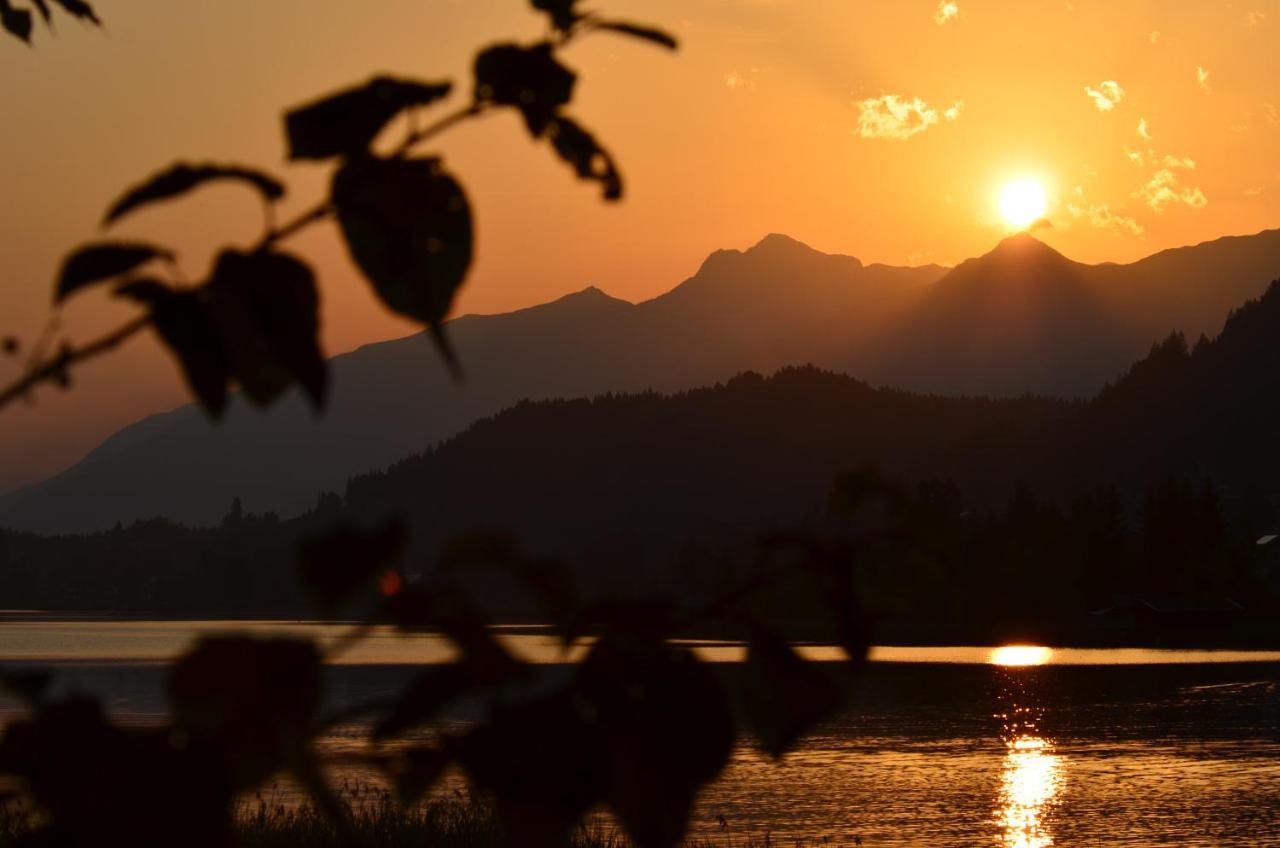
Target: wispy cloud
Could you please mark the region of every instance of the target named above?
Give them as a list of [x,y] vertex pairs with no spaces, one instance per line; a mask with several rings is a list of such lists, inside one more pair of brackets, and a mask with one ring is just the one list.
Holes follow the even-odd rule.
[[1174,171],[1167,167],[1157,171],[1146,184],[1133,195],[1136,199],[1141,199],[1156,212],[1163,212],[1168,206],[1181,203],[1191,208],[1201,208],[1208,204],[1207,198],[1199,187],[1181,186]]
[[1145,232],[1143,226],[1133,218],[1115,212],[1105,203],[1098,203],[1087,200],[1084,186],[1076,185],[1073,190],[1071,199],[1065,205],[1067,213],[1073,220],[1080,221],[1096,228],[1107,230],[1115,234],[1126,233],[1134,235],[1141,235]]
[[944,120],[953,121],[958,118],[964,103],[959,101],[941,111],[931,107],[919,97],[908,99],[892,93],[880,97],[861,100],[856,103],[859,112],[857,134],[866,139],[878,139],[883,138],[905,140]]
[[1150,134],[1147,122],[1145,118],[1140,118],[1137,127],[1137,134],[1142,138],[1148,141],[1152,139],[1152,135]]
[[1100,83],[1098,87],[1085,86],[1084,91],[1094,102],[1099,111],[1110,111],[1124,98],[1124,92],[1121,86],[1114,80],[1107,80]]
[[1209,77],[1211,73],[1202,66],[1197,66],[1196,71],[1196,77],[1198,86],[1207,93],[1210,93]]
[[1151,44],[1156,44],[1160,39],[1161,35],[1160,31],[1156,30],[1150,32],[1148,37]]
[[955,0],[940,0],[935,10],[934,15],[935,23],[940,26],[957,19],[960,15],[960,10],[958,4]]
[[1259,185],[1254,187],[1249,187],[1243,190],[1243,195],[1252,197],[1259,196],[1263,193],[1263,188]]
[[1083,205],[1069,202],[1066,207],[1068,212],[1073,218],[1083,220],[1094,227],[1117,233],[1125,232],[1134,235],[1143,235],[1144,227],[1133,218],[1115,213],[1104,203]]
[[1265,13],[1259,10],[1249,10],[1246,15],[1246,25],[1250,27],[1255,27],[1261,24],[1267,17]]

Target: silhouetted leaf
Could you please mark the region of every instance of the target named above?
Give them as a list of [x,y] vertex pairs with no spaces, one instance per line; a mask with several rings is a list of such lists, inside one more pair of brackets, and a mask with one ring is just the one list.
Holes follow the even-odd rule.
[[20,351],[20,342],[15,336],[5,336],[0,342],[0,347],[6,355],[13,356],[17,355]]
[[531,0],[531,4],[534,8],[547,14],[550,18],[554,27],[561,31],[568,31],[582,16],[575,10],[578,0]]
[[51,13],[48,4],[48,0],[31,0],[32,4],[37,9],[46,25],[51,24]]
[[600,743],[577,701],[563,694],[497,711],[491,723],[479,726],[458,740],[452,749],[476,788],[492,794],[504,828],[521,846],[532,848],[560,848],[580,817],[601,799],[606,782],[607,766]]
[[579,691],[594,709],[609,764],[608,803],[639,848],[672,848],[682,841],[698,789],[718,775],[730,757],[735,737],[732,716],[720,686],[706,666],[686,650],[670,647],[657,640],[610,636],[601,638],[583,662],[578,675]]
[[651,42],[663,47],[674,50],[678,45],[676,39],[669,34],[657,28],[618,21],[592,21],[593,28],[616,32]]
[[476,101],[519,108],[531,135],[541,136],[558,109],[570,101],[576,75],[556,60],[552,44],[543,42],[528,48],[513,44],[499,44],[486,49],[477,56],[474,67]]
[[30,36],[32,28],[32,15],[28,10],[14,8],[8,0],[0,0],[0,25],[13,36],[25,42],[30,43]]
[[256,189],[266,201],[275,201],[284,196],[284,186],[279,181],[259,170],[237,166],[178,163],[129,190],[109,208],[102,225],[107,225],[140,206],[181,195],[209,181],[229,179],[246,183]]
[[52,680],[52,676],[48,672],[41,670],[6,670],[0,672],[0,688],[27,704],[32,705],[36,704],[42,700]]
[[90,4],[81,0],[52,0],[66,12],[81,20],[87,20],[93,24],[101,26],[101,21],[96,15]]
[[[149,846],[184,845],[199,848],[221,848],[229,843],[231,792],[218,770],[194,751],[173,746],[168,728],[123,728],[110,725],[97,703],[80,697],[43,706],[30,718],[9,722],[0,741],[0,771],[21,778],[42,811],[40,830],[32,844],[66,846],[112,845]],[[139,814],[137,803],[145,798],[148,808],[145,815]]]
[[298,554],[304,579],[319,601],[323,610],[328,613],[335,613],[344,602],[364,585],[372,583],[403,550],[407,534],[400,518],[393,518],[376,530],[368,531],[352,527],[339,528],[318,536],[303,540],[298,547]]
[[288,254],[261,251],[248,254],[227,250],[218,257],[212,278],[201,292],[212,328],[221,338],[231,372],[250,400],[259,405],[272,404],[295,379],[317,409],[322,407],[327,393],[327,370],[319,344],[318,292],[310,268]]
[[441,325],[471,264],[473,245],[471,210],[461,185],[441,167],[439,159],[384,159],[361,156],[346,162],[334,175],[332,196],[348,250],[385,304],[394,311],[429,325],[447,359],[453,354],[444,345]]
[[402,804],[408,806],[415,803],[438,782],[449,765],[451,758],[447,752],[439,748],[431,747],[414,747],[403,752],[392,764],[392,774],[398,798]]
[[428,105],[446,96],[452,87],[449,82],[429,83],[380,76],[361,86],[327,96],[287,112],[285,119],[290,159],[322,159],[364,151],[387,123],[407,108]]
[[205,638],[175,664],[170,679],[169,689],[175,728],[184,733],[191,745],[220,759],[236,786],[249,787],[281,768],[304,762],[320,698],[320,655],[310,641],[229,636]]
[[742,698],[746,716],[763,749],[775,758],[781,756],[808,730],[838,707],[841,695],[838,685],[817,666],[804,660],[783,640],[770,630],[756,626],[749,641]]
[[556,117],[550,122],[548,131],[554,148],[560,157],[573,167],[578,177],[601,182],[603,199],[613,201],[620,199],[623,191],[621,178],[614,161],[607,151],[600,147],[593,136],[572,120],[564,117]]
[[54,302],[59,302],[75,291],[90,284],[117,277],[134,269],[146,262],[158,258],[172,258],[172,253],[166,249],[143,243],[108,242],[88,245],[77,250],[65,260],[55,289]]
[[117,289],[117,294],[146,304],[149,308],[156,331],[177,357],[187,383],[203,407],[216,419],[226,408],[231,369],[222,341],[210,322],[201,294],[193,291],[175,291],[157,281],[145,279],[130,282]]

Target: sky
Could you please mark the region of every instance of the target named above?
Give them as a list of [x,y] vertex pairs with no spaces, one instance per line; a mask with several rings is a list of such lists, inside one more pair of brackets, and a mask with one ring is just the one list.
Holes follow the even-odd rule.
[[[616,154],[628,189],[623,203],[609,205],[525,133],[514,114],[488,116],[443,137],[437,149],[466,186],[476,213],[477,257],[455,313],[508,311],[593,285],[633,302],[660,294],[691,275],[716,248],[746,248],[770,232],[784,232],[818,249],[891,264],[953,263],[986,252],[1011,229],[998,210],[1001,188],[1020,179],[1043,187],[1048,224],[1035,234],[1079,262],[1130,261],[1170,247],[1280,226],[1280,0],[1202,3],[1105,0],[584,0],[584,6],[618,17],[663,25],[681,40],[677,54],[619,37],[593,36],[568,49],[564,60],[581,74],[572,111]],[[51,318],[50,289],[65,252],[99,235],[100,216],[122,190],[177,159],[242,163],[273,171],[289,184],[284,211],[305,209],[322,196],[330,166],[285,163],[281,116],[284,109],[379,74],[459,81],[452,102],[464,101],[473,51],[493,41],[538,39],[545,25],[521,0],[293,0],[162,3],[95,0],[105,31],[60,18],[55,35],[38,29],[33,48],[0,39],[0,105],[6,144],[0,162],[0,332],[31,342]],[[123,425],[188,400],[172,361],[148,335],[78,370],[71,391],[43,388],[28,402],[0,410],[0,493],[66,468]],[[111,233],[172,244],[188,277],[199,280],[219,245],[249,244],[262,229],[260,205],[243,189],[211,186],[182,201],[138,212]],[[347,259],[331,223],[290,241],[320,273],[324,347],[332,355],[417,329],[383,310]],[[77,297],[55,316],[64,336],[80,342],[128,318],[129,309],[96,292]],[[15,363],[0,360],[0,381],[18,375]]]

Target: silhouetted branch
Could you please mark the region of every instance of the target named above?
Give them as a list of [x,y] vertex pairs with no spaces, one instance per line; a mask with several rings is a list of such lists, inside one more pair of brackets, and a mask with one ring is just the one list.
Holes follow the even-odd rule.
[[64,382],[67,376],[67,369],[71,366],[93,358],[116,347],[136,334],[150,324],[150,315],[140,315],[105,335],[79,348],[65,346],[52,358],[29,369],[24,376],[0,391],[0,408],[27,394],[30,390],[42,383],[51,381]]

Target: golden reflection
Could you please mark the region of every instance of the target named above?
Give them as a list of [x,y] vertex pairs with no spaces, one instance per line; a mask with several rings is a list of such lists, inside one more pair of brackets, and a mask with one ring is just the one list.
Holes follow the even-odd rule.
[[1033,666],[1045,664],[1052,658],[1053,652],[1050,648],[1039,646],[1017,645],[997,647],[991,651],[989,658],[990,663],[1001,666]]
[[1036,736],[1022,735],[1007,741],[1007,748],[1003,764],[999,816],[1003,831],[1002,845],[1006,848],[1046,848],[1053,845],[1053,838],[1046,819],[1046,810],[1058,793],[1061,782],[1061,762],[1048,740]]

